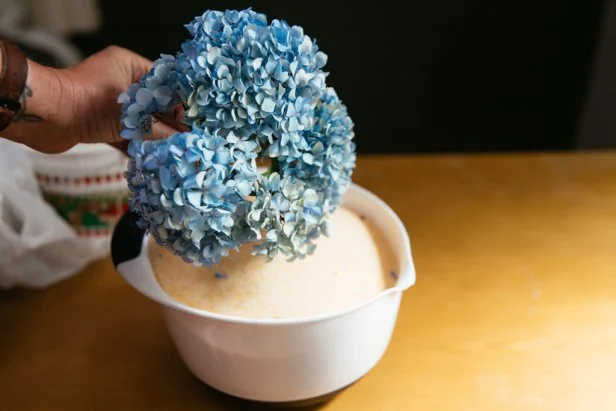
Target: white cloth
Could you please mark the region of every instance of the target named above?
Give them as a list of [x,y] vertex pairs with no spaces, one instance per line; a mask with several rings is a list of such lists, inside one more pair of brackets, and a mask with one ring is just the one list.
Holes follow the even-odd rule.
[[11,288],[17,286],[39,288],[46,287],[75,274],[82,270],[88,263],[105,255],[107,250],[94,248],[89,244],[79,239],[77,235],[44,199],[39,189],[30,159],[25,148],[15,143],[0,138],[0,288]]

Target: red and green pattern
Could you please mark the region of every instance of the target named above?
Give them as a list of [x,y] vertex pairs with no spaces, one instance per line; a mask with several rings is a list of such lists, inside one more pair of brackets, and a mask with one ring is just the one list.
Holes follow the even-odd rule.
[[44,192],[44,196],[46,200],[58,213],[79,235],[88,236],[97,236],[110,234],[119,218],[128,210],[128,199],[126,190],[96,194],[80,195],[73,195]]

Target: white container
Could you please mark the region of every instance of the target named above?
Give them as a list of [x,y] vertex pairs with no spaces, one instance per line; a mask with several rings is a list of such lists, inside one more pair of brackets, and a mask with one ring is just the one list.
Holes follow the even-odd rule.
[[35,173],[44,198],[72,228],[80,237],[102,253],[109,251],[109,245],[114,226],[122,215],[128,210],[128,190],[123,174],[127,164],[127,158],[121,152],[106,144],[79,144],[66,152],[58,154],[47,154],[30,151]]
[[251,319],[215,314],[187,306],[171,298],[157,283],[148,258],[148,239],[135,224],[136,216],[128,212],[118,223],[112,241],[112,256],[117,269],[127,282],[144,295],[161,304],[171,336],[187,367],[206,384],[224,393],[252,401],[275,403],[305,402],[314,399],[323,399],[355,382],[372,369],[384,355],[396,324],[402,293],[415,283],[415,274],[409,239],[401,221],[387,205],[373,194],[353,184],[344,198],[345,206],[366,217],[385,233],[397,258],[399,277],[395,285],[351,309],[326,315],[297,319]]

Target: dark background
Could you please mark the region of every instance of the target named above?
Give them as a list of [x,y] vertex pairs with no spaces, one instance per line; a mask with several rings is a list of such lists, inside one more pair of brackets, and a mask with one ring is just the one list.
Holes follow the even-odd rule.
[[87,55],[111,44],[125,46],[153,59],[161,53],[174,53],[189,33],[182,26],[207,9],[239,9],[251,6],[257,11],[302,26],[329,56],[327,70],[331,72],[328,80],[346,104],[355,123],[359,152],[444,152],[523,150],[564,150],[573,148],[580,115],[587,90],[604,4],[597,0],[520,2],[461,0],[392,2],[344,3],[337,1],[214,1],[190,0],[157,2],[144,0],[105,0],[101,2],[104,21],[103,29],[97,34],[73,38],[74,43]]

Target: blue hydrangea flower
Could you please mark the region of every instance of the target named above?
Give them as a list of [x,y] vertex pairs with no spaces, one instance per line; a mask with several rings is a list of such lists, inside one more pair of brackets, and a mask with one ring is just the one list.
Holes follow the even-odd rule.
[[[149,230],[159,243],[167,246],[186,261],[209,265],[215,264],[231,250],[251,242],[255,242],[255,253],[271,256],[282,254],[291,259],[304,257],[314,251],[314,239],[328,231],[327,220],[339,204],[348,185],[355,162],[352,123],[334,91],[326,87],[324,67],[328,58],[301,28],[279,20],[268,23],[267,17],[248,9],[240,11],[207,11],[186,26],[191,35],[175,55],[161,55],[147,74],[118,98],[122,108],[122,137],[130,140],[130,163],[126,175],[131,194],[130,207],[141,216],[140,226]],[[163,141],[145,141],[152,130],[152,114],[168,112],[180,103],[186,111],[185,123],[193,128],[191,132],[176,134]],[[275,159],[272,169],[262,175],[257,170],[256,159]]]
[[301,157],[285,156],[279,159],[281,173],[304,181],[308,186],[317,187],[329,203],[329,213],[333,212],[341,203],[343,195],[351,183],[351,176],[356,164],[356,146],[354,142],[354,125],[348,114],[346,106],[342,103],[333,88],[328,88],[324,93],[316,108],[315,115],[315,123],[313,127],[302,134],[309,148],[301,153]]
[[249,215],[248,222],[258,237],[260,229],[267,231],[266,240],[257,246],[257,252],[272,257],[280,253],[292,259],[310,254],[315,250],[313,241],[322,234],[328,235],[329,229],[327,222],[331,213],[340,205],[344,194],[350,185],[356,161],[353,124],[344,106],[333,89],[328,88],[317,105],[315,112],[315,120],[313,128],[304,132],[302,136],[307,143],[307,149],[294,156],[283,156],[279,158],[279,173],[284,176],[281,182],[279,174],[271,174],[269,181],[260,186],[257,198],[261,200],[253,203]]
[[[255,239],[255,235],[244,221],[252,203],[247,199],[254,189],[254,183],[260,178],[255,160],[256,154],[250,151],[243,151],[227,140],[197,128],[191,132],[175,134],[168,139],[155,141],[132,140],[129,146],[129,166],[125,174],[131,194],[129,206],[141,216],[140,224],[149,230],[159,244],[166,245],[187,261],[212,265],[228,254],[228,249],[237,249],[240,245]],[[237,158],[246,160],[238,163]]]
[[173,56],[165,55],[154,62],[150,72],[138,83],[133,84],[119,96],[118,102],[122,104],[122,110],[121,123],[122,127],[121,136],[127,139],[139,139],[150,134],[152,126],[152,114],[169,112],[175,105],[182,103],[179,93],[182,86],[177,68],[177,62]]
[[286,22],[275,20],[269,25],[265,16],[249,9],[241,11],[209,11],[194,19],[187,27],[192,37],[183,43],[176,56],[163,55],[145,77],[122,94],[120,101],[123,105],[122,124],[124,128],[122,136],[126,138],[138,138],[151,132],[151,113],[170,111],[173,106],[182,103],[186,106],[186,122],[192,126],[206,129],[211,133],[232,130],[238,138],[256,140],[259,150],[268,150],[268,156],[296,155],[300,149],[306,148],[306,142],[301,136],[302,131],[312,128],[314,108],[325,87],[325,73],[322,69],[328,58],[299,26],[289,26]]
[[313,241],[323,233],[328,233],[327,216],[327,200],[313,188],[309,188],[305,183],[290,176],[281,179],[279,173],[272,173],[269,177],[263,178],[256,195],[256,200],[252,205],[247,217],[247,222],[253,231],[257,239],[262,240],[255,247],[255,254],[267,255],[271,259],[280,253],[289,259],[302,258],[312,253],[316,247]]

